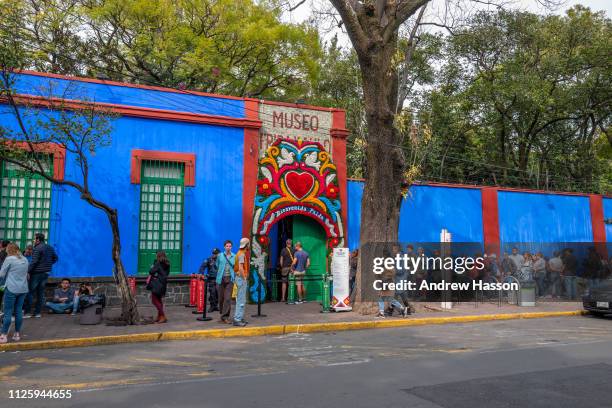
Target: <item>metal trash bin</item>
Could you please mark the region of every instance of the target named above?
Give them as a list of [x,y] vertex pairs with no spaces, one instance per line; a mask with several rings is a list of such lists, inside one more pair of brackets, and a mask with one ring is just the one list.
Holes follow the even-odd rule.
[[519,299],[518,305],[525,307],[534,307],[536,304],[536,285],[535,281],[526,281],[521,283],[519,294]]
[[97,304],[88,307],[84,309],[81,316],[79,320],[79,324],[84,325],[93,325],[100,324],[102,320],[103,309],[102,305]]

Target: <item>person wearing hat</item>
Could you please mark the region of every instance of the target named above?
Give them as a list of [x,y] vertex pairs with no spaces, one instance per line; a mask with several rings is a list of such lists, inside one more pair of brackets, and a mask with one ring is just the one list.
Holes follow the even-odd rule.
[[240,248],[236,255],[236,260],[234,265],[235,283],[237,287],[236,303],[233,326],[243,327],[248,323],[243,320],[248,286],[249,270],[250,259],[249,258],[249,246],[250,242],[248,238],[242,238],[240,241]]
[[219,311],[219,304],[217,287],[216,283],[217,273],[217,258],[220,251],[218,248],[214,248],[211,256],[204,261],[201,265],[198,272],[206,277],[208,290],[208,294],[209,312]]

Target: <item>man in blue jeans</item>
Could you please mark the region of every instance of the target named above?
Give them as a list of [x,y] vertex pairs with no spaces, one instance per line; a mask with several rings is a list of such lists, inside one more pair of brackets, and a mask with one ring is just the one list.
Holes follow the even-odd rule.
[[[28,272],[29,278],[29,292],[25,299],[24,310],[24,318],[29,318],[31,317],[40,318],[42,305],[45,303],[45,298],[44,293],[48,277],[53,265],[58,259],[55,250],[49,245],[45,243],[45,236],[41,233],[35,233],[35,244],[32,255],[32,260],[29,266]],[[34,313],[30,315],[34,294],[37,298],[37,302],[35,306]]]
[[249,246],[250,242],[248,238],[242,238],[240,241],[240,248],[236,255],[236,259],[234,268],[235,274],[235,283],[237,287],[236,304],[233,325],[239,327],[244,327],[247,323],[244,319],[244,312],[248,287],[249,269]]
[[53,299],[51,302],[46,302],[45,306],[55,313],[59,314],[72,312],[72,315],[75,315],[78,309],[79,298],[75,291],[71,286],[71,280],[65,277],[61,282],[59,288],[55,289]]

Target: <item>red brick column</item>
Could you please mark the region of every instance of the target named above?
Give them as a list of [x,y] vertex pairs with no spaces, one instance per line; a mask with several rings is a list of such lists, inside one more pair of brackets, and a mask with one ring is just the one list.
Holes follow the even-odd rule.
[[485,187],[481,189],[482,211],[483,230],[485,253],[488,254],[495,253],[499,258],[500,254],[500,236],[499,225],[498,202],[498,189],[495,187]]
[[347,174],[346,151],[346,143],[349,132],[346,128],[346,114],[344,110],[334,109],[332,112],[332,129],[329,131],[332,138],[332,149],[333,163],[335,164],[338,178],[337,182],[340,190],[341,213],[341,217],[345,240],[345,247],[348,241],[347,214]]

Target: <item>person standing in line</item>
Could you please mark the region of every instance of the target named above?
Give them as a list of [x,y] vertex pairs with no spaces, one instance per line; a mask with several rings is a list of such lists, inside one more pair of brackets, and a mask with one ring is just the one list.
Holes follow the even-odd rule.
[[[0,268],[1,268],[4,261],[7,256],[6,248],[10,242],[6,240],[0,240]],[[4,291],[2,282],[0,280],[0,318],[2,318],[3,314],[1,311],[3,302]]]
[[21,339],[20,335],[22,324],[23,315],[22,310],[23,303],[28,292],[28,262],[21,254],[17,245],[12,243],[7,246],[7,256],[0,270],[0,279],[4,280],[4,287],[5,293],[4,298],[3,309],[4,313],[2,325],[0,332],[0,343],[7,343],[8,339],[8,335],[13,315],[15,315],[15,328],[12,340],[17,342]]
[[513,246],[511,255],[508,257],[511,262],[512,260],[513,266],[513,275],[516,274],[520,274],[525,260],[524,255],[522,256],[519,252],[518,248]]
[[567,248],[563,251],[562,260],[564,265],[562,278],[566,296],[570,300],[576,299],[577,291],[577,260],[573,253],[573,249]]
[[232,292],[235,275],[234,271],[235,259],[235,255],[232,251],[232,243],[230,240],[226,240],[224,244],[224,252],[218,256],[216,261],[217,269],[216,283],[218,287],[219,303],[220,312],[221,314],[219,322],[228,324],[232,323],[229,318],[231,310]]
[[291,267],[293,263],[294,258],[292,244],[292,240],[287,238],[286,242],[286,246],[281,250],[279,264],[281,268],[281,302],[287,302],[287,291],[288,277],[291,272]]
[[306,271],[310,266],[310,261],[309,254],[303,248],[301,242],[296,242],[295,247],[296,251],[294,255],[294,259],[292,265],[292,272],[295,278],[298,297],[297,305],[304,302],[306,295],[304,286],[303,281]]
[[541,252],[537,252],[534,256],[533,267],[534,276],[536,281],[537,293],[537,297],[544,297],[546,294],[546,273],[547,275],[546,266],[546,260]]
[[156,259],[150,270],[147,285],[147,289],[151,291],[151,299],[152,303],[157,310],[158,316],[154,323],[166,323],[167,319],[164,311],[163,302],[163,297],[165,296],[167,288],[167,280],[170,273],[170,263],[165,252],[163,251],[158,251],[156,255]]
[[548,261],[549,281],[550,279],[551,296],[555,299],[561,295],[561,277],[564,270],[564,266],[559,251],[555,251],[552,258]]
[[[24,310],[25,315],[24,318],[28,318],[32,317],[37,318],[41,318],[41,310],[45,300],[44,292],[46,287],[47,280],[52,269],[52,265],[57,262],[58,258],[56,253],[53,247],[45,243],[45,236],[41,233],[35,233],[35,244],[32,255],[32,260],[29,266],[28,275],[29,273],[29,292],[25,299]],[[30,312],[34,296],[38,297],[34,310],[30,316]]]
[[0,268],[8,255],[6,249],[10,242],[10,241],[5,240],[1,240],[0,243]]
[[242,238],[240,241],[240,248],[236,255],[235,265],[234,263],[235,280],[237,288],[236,303],[233,326],[244,327],[247,323],[244,319],[244,313],[246,302],[248,284],[249,272],[250,258],[249,254],[250,242],[248,238]]
[[23,255],[28,261],[30,264],[32,260],[33,249],[32,245],[27,245],[26,249],[24,250]]
[[219,311],[219,303],[217,287],[216,283],[217,273],[217,259],[220,252],[219,248],[214,248],[211,256],[204,261],[200,267],[199,273],[205,276],[208,290],[208,294],[209,312]]
[[520,276],[519,281],[526,282],[533,281],[533,274],[534,270],[533,265],[533,259],[530,253],[526,251],[523,255],[523,260],[519,272]]

